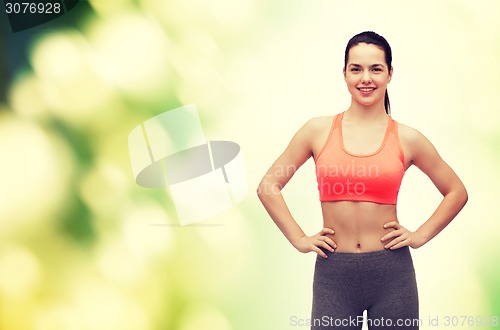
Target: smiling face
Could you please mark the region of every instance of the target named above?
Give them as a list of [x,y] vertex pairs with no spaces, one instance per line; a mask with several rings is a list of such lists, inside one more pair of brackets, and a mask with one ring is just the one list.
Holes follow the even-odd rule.
[[347,65],[344,69],[344,75],[347,86],[354,102],[364,106],[371,106],[381,104],[383,107],[385,92],[392,77],[392,68],[389,68],[386,62],[384,50],[374,44],[360,43],[349,49]]

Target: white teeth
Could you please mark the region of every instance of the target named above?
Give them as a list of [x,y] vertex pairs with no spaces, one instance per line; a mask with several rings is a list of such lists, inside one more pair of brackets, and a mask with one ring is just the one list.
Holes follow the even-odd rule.
[[369,92],[374,90],[374,88],[361,88],[358,90],[365,92]]

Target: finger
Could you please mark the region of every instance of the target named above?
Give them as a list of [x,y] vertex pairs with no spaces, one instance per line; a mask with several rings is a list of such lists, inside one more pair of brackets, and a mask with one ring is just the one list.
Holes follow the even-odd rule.
[[329,257],[321,250],[321,249],[316,246],[315,246],[311,249],[315,252],[322,257],[326,259],[327,258]]
[[320,246],[330,251],[330,252],[334,252],[334,248],[328,244],[328,243],[324,241],[320,241],[317,246],[319,247]]
[[330,238],[325,236],[323,236],[323,241],[324,241],[335,249],[337,248],[337,246],[335,242]]
[[[396,243],[394,240],[388,243],[383,247],[386,249],[392,249],[392,247],[396,245]],[[398,241],[397,243],[399,243]]]
[[381,241],[385,241],[390,239],[393,238],[400,236],[405,232],[401,230],[395,230],[385,235],[381,238]]
[[333,229],[325,227],[325,228],[322,229],[319,234],[322,235],[330,234],[334,234],[335,233]]
[[385,245],[385,248],[390,248],[406,240],[407,240],[408,236],[404,234],[395,238],[391,241]]
[[401,242],[397,244],[396,244],[389,248],[392,250],[398,249],[405,246],[409,246],[410,242],[409,240],[405,240]]
[[392,222],[385,223],[383,226],[385,229],[390,228],[394,228],[398,229],[401,225],[398,222],[394,221],[390,221]]

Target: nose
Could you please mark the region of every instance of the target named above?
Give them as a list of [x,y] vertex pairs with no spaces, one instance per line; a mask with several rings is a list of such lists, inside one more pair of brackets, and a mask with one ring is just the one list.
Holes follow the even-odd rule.
[[362,77],[361,82],[365,84],[367,84],[371,83],[372,80],[370,74],[368,70],[365,70]]

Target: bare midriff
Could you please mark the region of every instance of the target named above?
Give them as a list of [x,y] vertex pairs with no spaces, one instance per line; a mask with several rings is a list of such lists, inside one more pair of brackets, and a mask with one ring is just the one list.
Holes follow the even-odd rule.
[[387,222],[398,221],[396,211],[396,205],[388,204],[380,204],[369,202],[336,201],[334,202],[321,202],[324,222],[324,226],[334,230],[336,234],[328,235],[337,245],[336,252],[369,252],[373,251],[384,250],[384,246],[388,241],[382,243],[381,238],[386,234],[395,229],[392,228],[386,229],[382,226]]

